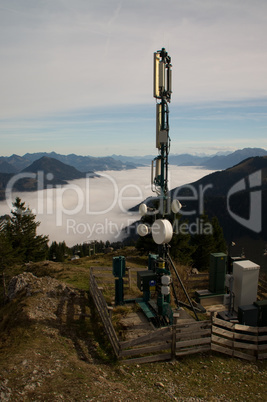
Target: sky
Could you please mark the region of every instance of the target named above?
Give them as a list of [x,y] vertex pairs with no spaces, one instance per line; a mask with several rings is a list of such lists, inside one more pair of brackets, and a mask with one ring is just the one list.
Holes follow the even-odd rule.
[[131,155],[145,155],[155,153],[155,100],[152,93],[153,81],[153,53],[165,47],[172,59],[173,71],[173,92],[170,107],[170,123],[171,153],[213,154],[219,151],[231,151],[246,147],[259,147],[267,149],[267,0],[259,0],[81,0],[0,0],[0,155],[8,156],[14,153],[20,155],[30,152],[57,152],[63,154],[73,153],[82,155],[101,156],[116,154]]

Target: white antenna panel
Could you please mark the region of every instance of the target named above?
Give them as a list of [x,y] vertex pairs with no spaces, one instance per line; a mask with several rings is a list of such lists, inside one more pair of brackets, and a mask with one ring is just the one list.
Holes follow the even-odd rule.
[[159,71],[160,57],[160,53],[156,52],[155,54],[154,52],[154,97],[156,98],[160,98],[159,81]]

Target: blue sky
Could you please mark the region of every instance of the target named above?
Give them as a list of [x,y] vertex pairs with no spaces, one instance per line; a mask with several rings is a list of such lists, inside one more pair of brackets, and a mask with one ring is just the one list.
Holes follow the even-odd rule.
[[55,151],[63,154],[74,153],[84,155],[100,156],[113,154],[142,155],[155,153],[155,101],[152,94],[153,72],[153,52],[165,47],[172,58],[173,70],[173,94],[170,106],[171,153],[213,153],[247,147],[261,147],[267,149],[267,4],[266,0],[140,0],[45,0],[0,0],[0,134],[1,148],[0,155],[23,154],[27,152]]

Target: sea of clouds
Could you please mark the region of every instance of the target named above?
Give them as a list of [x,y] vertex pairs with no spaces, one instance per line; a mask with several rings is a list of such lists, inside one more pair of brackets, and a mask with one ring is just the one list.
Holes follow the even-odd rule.
[[[19,196],[36,215],[36,219],[41,223],[38,229],[38,234],[45,234],[49,236],[50,241],[65,241],[69,247],[78,243],[90,242],[94,240],[111,241],[117,241],[121,239],[121,232],[123,228],[128,226],[140,218],[139,213],[129,212],[129,208],[138,204],[148,197],[156,195],[151,190],[151,178],[150,167],[142,167],[132,170],[98,172],[100,178],[90,178],[71,181],[68,185],[55,187],[57,188],[22,193],[12,192],[11,197],[6,200],[0,202],[0,215],[10,214],[15,197]],[[169,165],[169,189],[193,182],[212,172],[198,167],[182,167]]]

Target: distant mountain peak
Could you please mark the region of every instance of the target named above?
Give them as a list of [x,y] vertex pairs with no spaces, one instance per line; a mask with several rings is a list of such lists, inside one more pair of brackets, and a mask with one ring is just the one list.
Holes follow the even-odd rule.
[[54,158],[46,156],[42,156],[41,158],[35,161],[29,166],[22,171],[25,172],[31,172],[36,173],[40,171],[44,172],[45,174],[49,173],[53,173],[54,180],[59,180],[66,181],[75,179],[79,179],[85,177],[85,173],[82,173],[72,166],[66,164]]

